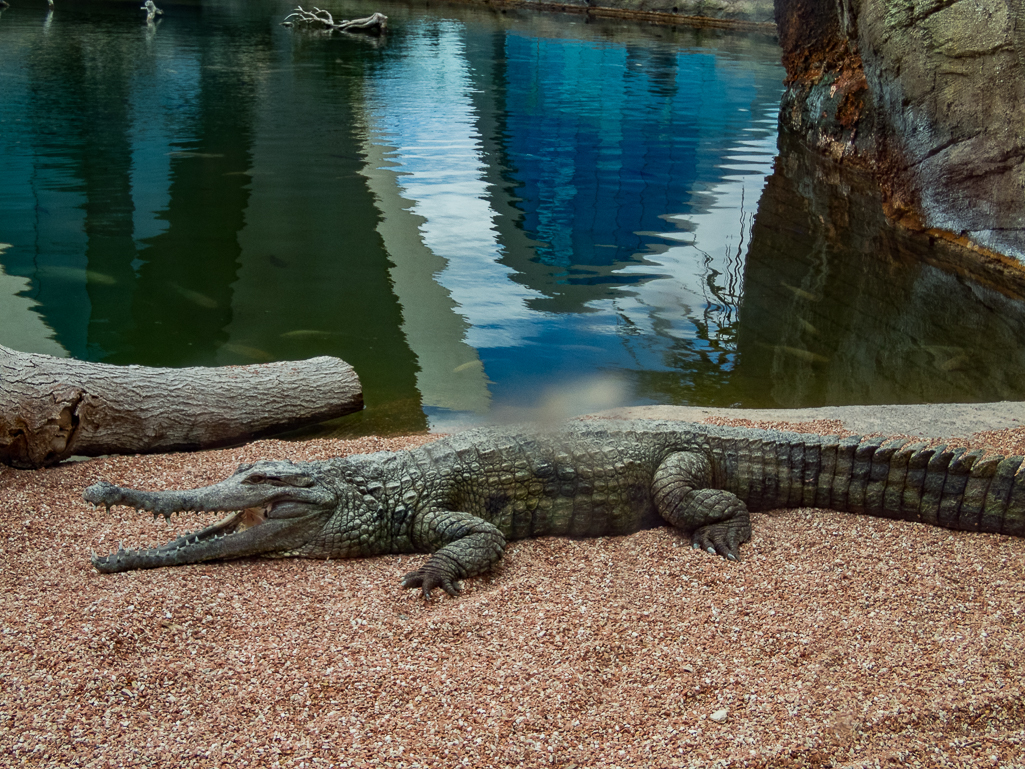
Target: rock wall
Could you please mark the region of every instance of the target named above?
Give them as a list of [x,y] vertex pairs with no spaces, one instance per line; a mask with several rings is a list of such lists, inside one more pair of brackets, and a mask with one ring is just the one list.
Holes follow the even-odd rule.
[[880,183],[888,215],[913,229],[926,230],[979,251],[995,252],[1025,260],[1025,2],[1015,0],[776,0],[776,21],[788,86],[781,110],[781,129],[796,134],[808,145],[844,163],[870,170]]

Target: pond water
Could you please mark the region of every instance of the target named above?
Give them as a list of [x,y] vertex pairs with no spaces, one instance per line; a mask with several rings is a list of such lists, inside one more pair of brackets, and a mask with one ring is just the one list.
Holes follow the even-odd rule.
[[0,15],[0,345],[97,361],[167,366],[243,364],[328,354],[350,361],[362,378],[368,409],[330,429],[345,432],[433,429],[524,414],[571,414],[619,404],[664,403],[753,406],[984,400],[1025,397],[1025,365],[1015,345],[1025,328],[1020,299],[931,266],[928,247],[889,230],[871,193],[838,183],[785,141],[777,147],[776,115],[784,76],[772,38],[433,5],[327,5],[338,19],[385,12],[392,28],[385,38],[308,36],[279,25],[292,3],[262,0],[161,4],[166,14],[150,26],[135,1],[118,3],[20,4]]

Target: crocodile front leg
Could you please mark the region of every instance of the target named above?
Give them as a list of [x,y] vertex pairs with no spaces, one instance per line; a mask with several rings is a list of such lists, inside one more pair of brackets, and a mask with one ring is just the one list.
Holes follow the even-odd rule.
[[502,557],[507,540],[499,529],[490,523],[470,513],[434,510],[419,513],[412,527],[412,542],[417,549],[433,553],[421,569],[405,574],[402,587],[411,588],[420,587],[425,598],[429,598],[433,589],[438,586],[453,597],[459,593],[456,581],[480,574],[488,570]]
[[678,528],[691,533],[693,546],[735,561],[739,559],[739,546],[751,538],[750,516],[745,503],[732,492],[711,487],[713,483],[712,467],[706,456],[692,452],[678,452],[670,455],[661,463],[655,474],[652,486],[653,499],[656,509],[663,518]]

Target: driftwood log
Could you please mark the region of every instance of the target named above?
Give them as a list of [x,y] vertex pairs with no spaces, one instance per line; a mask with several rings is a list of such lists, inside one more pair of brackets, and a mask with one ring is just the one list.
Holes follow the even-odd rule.
[[307,11],[298,5],[294,12],[286,16],[282,24],[286,26],[303,26],[314,31],[332,33],[337,31],[344,32],[360,32],[370,34],[381,34],[387,30],[387,16],[380,13],[375,13],[368,17],[358,19],[335,21],[330,12],[314,7],[312,11]]
[[348,414],[363,409],[362,387],[353,368],[340,359],[325,356],[304,360],[244,366],[175,369],[109,365],[19,352],[0,345],[0,462],[19,468],[35,468],[52,465],[73,455],[88,456],[194,450],[236,444]]

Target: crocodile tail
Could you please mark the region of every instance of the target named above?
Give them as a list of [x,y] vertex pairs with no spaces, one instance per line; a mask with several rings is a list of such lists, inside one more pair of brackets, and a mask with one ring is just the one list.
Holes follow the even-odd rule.
[[863,507],[849,506],[850,511],[921,522],[957,530],[986,532],[1025,536],[1025,475],[1018,472],[1023,460],[1021,456],[986,456],[984,451],[959,449],[948,450],[946,446],[930,447],[924,444],[901,445],[888,450],[894,442],[882,444],[874,454]]
[[726,463],[725,486],[742,498],[752,510],[802,506],[824,508],[888,518],[922,522],[953,529],[1025,536],[1025,471],[1020,472],[1023,456],[986,456],[984,452],[913,443],[906,439],[860,438],[762,432],[718,446]]

